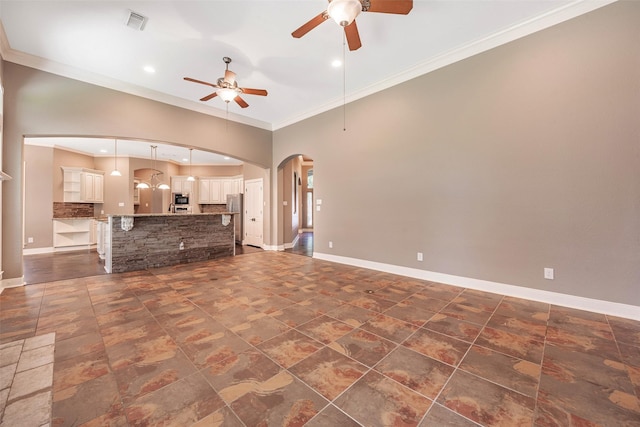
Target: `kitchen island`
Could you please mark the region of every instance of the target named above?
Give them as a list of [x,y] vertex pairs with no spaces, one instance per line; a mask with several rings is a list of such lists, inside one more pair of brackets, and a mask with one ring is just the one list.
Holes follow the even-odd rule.
[[220,213],[184,214],[155,214],[109,215],[105,224],[104,237],[105,270],[109,273],[118,273],[207,260],[235,255],[234,213]]

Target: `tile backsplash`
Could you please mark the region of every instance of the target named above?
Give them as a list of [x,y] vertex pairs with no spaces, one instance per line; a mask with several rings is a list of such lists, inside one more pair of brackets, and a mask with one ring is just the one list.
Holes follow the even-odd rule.
[[87,218],[94,217],[94,204],[90,203],[80,203],[58,202],[53,202],[53,218]]

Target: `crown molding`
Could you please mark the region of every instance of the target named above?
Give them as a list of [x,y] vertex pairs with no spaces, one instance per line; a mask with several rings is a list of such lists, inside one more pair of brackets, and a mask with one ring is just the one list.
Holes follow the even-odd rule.
[[0,19],[0,54],[4,60],[81,81],[201,113],[272,131],[288,126],[354,101],[481,53],[603,7],[619,0],[576,0],[563,6],[503,30],[453,49],[384,80],[355,92],[344,98],[338,98],[276,123],[270,123],[231,113],[227,114],[223,111],[194,102],[134,85],[128,84],[94,73],[79,70],[72,67],[20,52],[11,48]]
[[348,95],[346,99],[340,98],[304,112],[287,120],[273,124],[273,130],[279,129],[341,106],[345,103],[349,103],[444,67],[542,30],[587,13],[615,2],[619,0],[577,0],[568,4],[503,30],[458,47],[417,65],[400,73]]

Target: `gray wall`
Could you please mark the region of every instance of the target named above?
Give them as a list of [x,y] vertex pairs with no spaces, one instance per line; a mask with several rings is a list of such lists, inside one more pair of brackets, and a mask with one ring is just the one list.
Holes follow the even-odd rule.
[[[304,153],[314,159],[315,197],[324,201],[315,219],[315,252],[359,259],[621,303],[640,305],[640,24],[640,2],[620,2],[346,105],[347,131],[342,131],[342,109],[336,109],[274,132],[274,166],[293,154]],[[556,280],[543,280],[543,267],[555,268]],[[424,262],[415,261],[417,252],[424,252]]]

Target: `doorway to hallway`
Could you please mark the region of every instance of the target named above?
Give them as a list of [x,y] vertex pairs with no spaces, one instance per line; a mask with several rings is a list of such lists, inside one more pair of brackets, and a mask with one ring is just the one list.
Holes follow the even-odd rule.
[[313,257],[313,231],[306,231],[299,234],[298,240],[295,245],[291,248],[284,250],[287,252],[306,256]]

